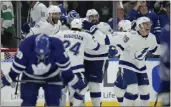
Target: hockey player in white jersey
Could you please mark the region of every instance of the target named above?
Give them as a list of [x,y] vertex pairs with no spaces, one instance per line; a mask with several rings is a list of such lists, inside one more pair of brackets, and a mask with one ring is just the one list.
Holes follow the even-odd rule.
[[[121,71],[118,71],[116,81],[115,79],[114,86],[114,91],[118,101],[120,104],[120,105],[124,105],[122,104],[123,102],[123,98],[125,93],[126,87],[126,85],[124,83],[122,78],[123,78],[121,74]],[[121,20],[118,24],[118,28],[119,32],[114,32],[113,34],[114,36],[118,36],[124,34],[124,32],[130,32],[131,30],[131,22],[128,20]],[[109,50],[109,52],[112,51],[116,51],[115,50],[116,48],[118,51],[119,52],[116,54],[120,55],[122,53],[123,49],[121,45],[122,44],[117,44],[117,47],[114,46],[111,46]],[[118,87],[122,89],[122,91],[118,90]],[[116,56],[114,52],[113,56],[114,55]],[[115,48],[112,50],[113,47]],[[118,83],[119,81],[119,85]],[[116,90],[118,91],[115,91]]]
[[[54,35],[59,38],[63,41],[63,42],[65,49],[66,47],[66,52],[67,52],[71,60],[71,69],[72,69],[74,74],[78,75],[80,78],[85,79],[84,77],[84,73],[85,71],[83,63],[84,63],[84,53],[85,49],[90,49],[95,51],[99,49],[100,46],[98,42],[92,38],[94,37],[89,34],[81,31],[82,27],[82,23],[80,19],[73,19],[73,21],[71,23],[71,30],[60,31],[57,35]],[[73,88],[72,90],[71,87],[69,87],[72,92],[70,92],[70,99],[73,104],[73,106],[79,106],[79,102],[81,103],[83,100],[83,98],[79,99],[78,98],[73,92]],[[60,106],[65,106],[65,102],[62,103],[64,104]],[[66,100],[61,99],[64,101],[65,101]],[[86,88],[85,91],[87,91]],[[64,94],[66,94],[65,92]],[[63,98],[65,98],[64,96]]]
[[92,9],[88,10],[86,15],[87,21],[85,20],[83,20],[84,29],[89,31],[95,38],[100,44],[101,46],[99,50],[98,51],[94,51],[92,50],[86,49],[85,54],[85,59],[84,63],[85,69],[85,74],[86,78],[88,81],[88,83],[90,94],[91,99],[93,106],[100,106],[101,104],[101,85],[103,78],[104,73],[107,69],[108,65],[108,51],[109,47],[105,45],[108,44],[109,44],[109,40],[107,36],[102,32],[99,29],[98,31],[98,26],[103,25],[101,26],[106,27],[102,24],[104,23],[99,23],[99,14],[98,13],[95,9]]
[[22,32],[24,35],[29,33],[30,28],[32,28],[35,24],[41,20],[43,20],[47,19],[48,15],[47,14],[47,8],[44,4],[39,2],[40,1],[27,1],[27,2],[30,7],[30,8],[28,12],[27,22],[22,25]]
[[26,37],[29,37],[30,35],[42,33],[49,35],[51,35],[51,36],[59,32],[61,26],[60,17],[61,11],[59,7],[54,5],[50,5],[48,8],[47,12],[48,16],[48,18],[40,21],[37,23],[35,25],[32,29],[31,27],[29,34],[26,35]]
[[[119,69],[123,78],[123,83],[126,87],[126,91],[125,92],[123,101],[123,105],[128,106],[132,106],[134,99],[135,101],[138,97],[138,93],[140,95],[141,105],[142,106],[148,106],[148,101],[150,97],[149,92],[149,80],[146,71],[145,59],[148,52],[152,52],[154,54],[161,54],[160,51],[160,46],[157,44],[156,39],[154,35],[150,33],[151,25],[150,19],[147,17],[141,17],[137,19],[137,27],[138,31],[136,32],[125,32],[125,34],[117,36],[109,36],[110,40],[111,40],[111,44],[121,44],[123,51],[120,57],[119,64]],[[115,93],[119,93],[118,94],[123,91],[125,91],[118,87],[115,84]],[[117,84],[121,84],[119,82],[119,80]]]

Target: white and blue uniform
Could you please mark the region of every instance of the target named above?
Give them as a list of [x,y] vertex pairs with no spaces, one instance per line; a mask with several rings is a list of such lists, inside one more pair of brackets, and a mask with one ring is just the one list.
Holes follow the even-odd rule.
[[107,36],[104,34],[96,28],[94,28],[98,30],[94,30],[94,31],[93,35],[95,39],[99,42],[100,46],[100,49],[97,51],[92,50],[88,49],[85,50],[84,58],[85,60],[84,62],[86,71],[85,75],[89,82],[94,82],[101,83],[103,79],[103,74],[106,70],[108,66],[108,51],[109,47],[108,45],[110,41],[109,40],[108,36]]
[[[98,50],[100,45],[99,44],[98,42],[93,39],[91,35],[85,32],[69,30],[64,30],[66,31],[61,31],[56,35],[54,36],[62,40],[67,53],[68,54],[71,61],[71,66],[72,72],[80,77],[80,79],[85,79],[84,74],[85,70],[84,65],[84,55],[85,49]],[[69,89],[70,93],[70,100],[72,103],[72,100],[74,92],[72,88],[68,87],[65,88],[63,90],[63,94],[64,94],[62,98],[62,103],[64,103],[60,106],[64,106],[65,104],[65,99],[66,99],[65,95],[67,91],[67,88]]]
[[[118,46],[119,43],[119,48],[122,49],[119,62],[119,69],[121,73],[123,81],[122,80],[120,81],[115,82],[115,84],[118,88],[122,89],[122,87],[120,87],[120,84],[124,84],[124,87],[128,87],[126,89],[125,98],[131,100],[135,100],[138,96],[138,88],[140,88],[139,95],[140,93],[140,99],[143,100],[148,100],[149,98],[149,92],[145,90],[148,90],[149,81],[148,78],[146,71],[146,67],[147,69],[145,62],[147,53],[150,52],[154,54],[161,55],[160,46],[157,44],[155,36],[152,34],[151,33],[146,37],[141,36],[139,32],[123,32],[116,36],[109,36],[111,41],[111,44],[115,46]],[[122,82],[124,83],[119,83]],[[130,78],[131,76],[131,80]]]
[[40,20],[40,21],[36,23],[34,27],[30,28],[30,32],[25,36],[28,37],[31,35],[39,34],[42,33],[52,36],[55,34],[56,34],[60,31],[61,27],[61,23],[59,19],[58,22],[58,23],[53,25],[46,20]]
[[[22,75],[21,81],[25,82],[21,84],[21,90],[20,88],[21,94],[21,98],[23,101],[21,105],[22,106],[35,106],[36,104],[38,93],[41,86],[44,90],[45,94],[45,99],[47,106],[59,106],[61,96],[61,92],[62,86],[63,84],[67,85],[68,84],[74,88],[75,89],[85,88],[84,87],[84,85],[82,88],[82,84],[85,84],[83,83],[77,83],[82,81],[83,80],[80,81],[77,76],[73,75],[72,71],[70,68],[70,60],[67,54],[64,49],[62,41],[56,38],[49,37],[47,36],[43,38],[47,38],[50,43],[50,45],[48,45],[48,53],[47,53],[45,58],[41,59],[37,53],[36,50],[36,40],[37,42],[41,38],[42,34],[38,35],[33,35],[25,39],[21,44],[14,59],[11,69],[9,73],[2,77],[2,81],[3,85],[10,85],[20,73]],[[40,53],[44,53],[42,49],[40,49]],[[78,84],[80,84],[81,86],[79,86],[78,88]]]
[[85,72],[83,63],[84,61],[84,53],[86,49],[88,49],[96,51],[98,50],[100,46],[98,42],[96,40],[95,41],[91,35],[85,32],[78,31],[66,30],[65,31],[61,31],[56,35],[54,36],[57,37],[62,40],[65,48],[66,48],[66,52],[67,52],[71,60],[71,64],[73,72],[74,73],[84,72],[84,70]]

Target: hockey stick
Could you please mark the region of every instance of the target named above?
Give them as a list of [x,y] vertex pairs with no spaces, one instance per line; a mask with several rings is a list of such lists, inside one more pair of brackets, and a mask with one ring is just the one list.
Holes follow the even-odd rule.
[[156,94],[158,95],[156,96],[157,97],[154,104],[154,107],[158,106],[157,105],[158,100],[159,96],[158,96],[160,94]]
[[17,89],[18,91],[19,83],[18,85],[19,81],[18,83],[19,80],[20,74],[17,78],[17,82],[15,90],[15,95],[17,95]]

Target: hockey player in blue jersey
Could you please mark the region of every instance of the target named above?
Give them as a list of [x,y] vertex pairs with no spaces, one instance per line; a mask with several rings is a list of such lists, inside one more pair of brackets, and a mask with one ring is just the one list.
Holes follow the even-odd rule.
[[70,68],[70,60],[67,54],[64,49],[62,41],[56,38],[50,37],[44,34],[40,34],[38,35],[34,35],[27,38],[23,41],[19,47],[19,48],[13,62],[10,72],[6,74],[1,78],[3,86],[9,86],[15,82],[16,82],[16,77],[20,74],[22,74],[21,83],[21,87],[20,89],[22,102],[21,106],[35,106],[40,87],[42,87],[44,91],[45,99],[47,106],[59,106],[60,102],[62,85],[64,84],[72,87],[77,90],[78,90],[80,97],[83,97],[85,93],[82,93],[81,90],[82,89],[86,87],[83,80],[79,79],[76,75],[73,74]]
[[159,101],[161,101],[163,106],[170,106],[170,24],[168,24],[170,23],[166,24],[162,30],[161,34],[161,38],[160,38],[163,51],[163,55],[162,53],[160,60],[161,59],[160,65],[160,69],[159,74],[161,80],[159,93],[158,94],[158,99],[162,99]]

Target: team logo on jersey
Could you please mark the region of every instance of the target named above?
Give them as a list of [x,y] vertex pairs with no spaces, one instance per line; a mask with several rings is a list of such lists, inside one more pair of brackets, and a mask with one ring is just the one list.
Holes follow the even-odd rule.
[[7,6],[5,5],[3,5],[3,10],[6,10],[7,8]]
[[136,51],[134,55],[135,59],[139,60],[143,60],[145,57],[148,51],[148,48],[145,48],[139,51]]
[[41,62],[41,64],[40,62],[37,66],[34,64],[32,64],[32,68],[34,72],[34,75],[42,75],[48,72],[49,72],[50,68],[51,68],[51,64],[45,65],[45,64]]
[[19,50],[18,49],[16,56],[17,58],[22,59],[23,55],[23,53]]

